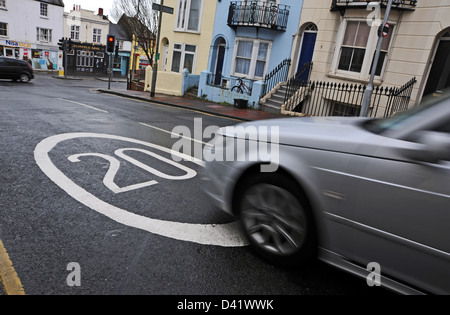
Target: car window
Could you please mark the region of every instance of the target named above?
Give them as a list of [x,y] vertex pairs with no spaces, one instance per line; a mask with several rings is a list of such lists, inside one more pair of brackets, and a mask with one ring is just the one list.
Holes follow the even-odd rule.
[[[450,94],[446,94],[446,95],[436,99],[431,100],[413,108],[403,112],[401,112],[391,117],[382,119],[375,119],[364,122],[364,127],[368,130],[375,133],[380,134],[386,131],[391,130],[397,130],[402,128],[405,123],[409,123],[412,121],[417,121],[419,122],[422,118],[422,113],[429,110],[441,105],[441,103],[446,102],[450,100]],[[443,130],[447,130],[444,128],[449,128],[446,123],[441,127]]]
[[440,132],[446,133],[450,134],[450,120],[447,121],[436,128],[435,131]]
[[14,66],[14,60],[12,59],[4,59],[4,66]]

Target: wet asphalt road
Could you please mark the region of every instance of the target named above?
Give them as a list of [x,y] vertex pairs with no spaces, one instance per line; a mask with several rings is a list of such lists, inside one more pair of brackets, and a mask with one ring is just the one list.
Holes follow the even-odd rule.
[[[201,244],[187,239],[185,235],[169,236],[171,226],[178,223],[210,226],[232,223],[233,219],[215,208],[203,193],[200,179],[202,166],[188,162],[180,162],[182,167],[165,163],[161,157],[169,159],[170,155],[154,147],[171,148],[176,141],[169,133],[175,126],[185,126],[194,131],[194,118],[202,118],[202,128],[212,125],[219,127],[238,123],[238,121],[165,106],[135,101],[115,96],[96,93],[95,88],[107,88],[107,82],[90,79],[80,81],[60,80],[47,75],[38,75],[29,85],[0,80],[0,144],[1,152],[0,235],[26,293],[30,295],[107,295],[126,294],[161,295],[283,295],[328,294],[382,295],[390,293],[382,289],[367,287],[366,282],[319,262],[303,270],[289,271],[275,268],[258,259],[244,246],[227,247]],[[56,183],[52,178],[52,171],[37,163],[35,157],[37,145],[50,137],[69,133],[74,138],[65,138],[51,147],[48,156],[53,165],[65,175],[66,183]],[[68,182],[82,188],[98,199],[123,211],[114,216],[106,205],[86,204],[91,200],[63,187]],[[106,172],[111,171],[115,161],[121,161],[110,183],[119,188],[130,187],[128,191],[114,193],[104,182]],[[139,228],[139,218],[169,222],[162,230]],[[136,166],[135,160],[141,161],[166,175],[157,176]],[[117,149],[133,149],[125,152],[132,160],[118,159]],[[75,163],[68,158],[77,154],[86,154]],[[72,274],[71,262],[80,267],[79,274]],[[215,243],[218,239],[206,233],[207,242]],[[125,88],[125,83],[113,83],[111,88]],[[90,134],[90,137],[73,136],[76,133]],[[198,174],[188,179],[185,173]],[[79,285],[69,282],[76,279],[80,280]],[[134,189],[135,185],[145,184],[149,185]],[[149,155],[149,151],[159,155]]]

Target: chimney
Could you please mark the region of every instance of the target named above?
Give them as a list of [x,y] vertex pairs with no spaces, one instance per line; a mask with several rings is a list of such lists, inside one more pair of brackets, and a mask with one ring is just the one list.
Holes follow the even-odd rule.
[[103,16],[104,15],[103,12],[104,14],[103,8],[99,8],[98,11],[98,15]]

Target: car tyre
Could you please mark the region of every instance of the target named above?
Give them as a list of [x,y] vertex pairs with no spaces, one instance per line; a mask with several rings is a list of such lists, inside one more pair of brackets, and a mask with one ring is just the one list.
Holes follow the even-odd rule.
[[27,74],[23,73],[21,75],[20,73],[19,79],[21,83],[28,83],[30,81],[30,77]]
[[243,231],[256,255],[273,265],[285,268],[300,267],[312,261],[316,254],[317,245],[315,225],[309,204],[295,181],[285,175],[273,173],[261,173],[249,177],[241,182],[238,187],[238,195],[235,205]]

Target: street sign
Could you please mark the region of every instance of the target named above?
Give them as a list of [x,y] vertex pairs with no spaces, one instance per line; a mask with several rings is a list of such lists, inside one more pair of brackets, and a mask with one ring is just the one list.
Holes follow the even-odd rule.
[[382,31],[382,35],[383,37],[387,37],[389,33],[390,29],[390,26],[387,22],[383,27]]
[[[162,12],[170,14],[172,14],[174,13],[174,9],[172,7],[164,6],[162,8]],[[161,5],[159,4],[153,3],[152,5],[152,9],[156,11],[161,11]]]

